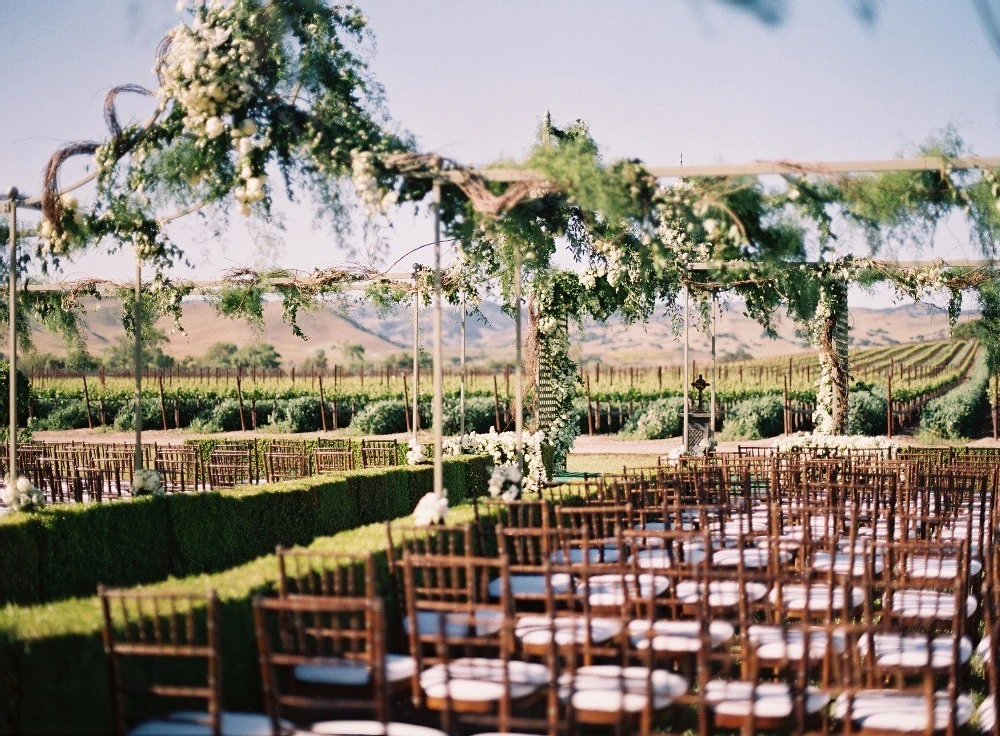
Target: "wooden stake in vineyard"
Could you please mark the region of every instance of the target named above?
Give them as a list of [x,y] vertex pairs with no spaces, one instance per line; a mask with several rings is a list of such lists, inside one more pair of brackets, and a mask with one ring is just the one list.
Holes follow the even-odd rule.
[[325,399],[322,373],[319,377],[319,379],[320,414],[322,431],[327,432],[327,424],[325,412]]

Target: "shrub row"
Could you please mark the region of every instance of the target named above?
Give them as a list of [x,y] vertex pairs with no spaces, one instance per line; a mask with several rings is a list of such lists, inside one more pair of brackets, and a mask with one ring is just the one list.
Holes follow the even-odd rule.
[[[245,428],[271,426],[284,432],[318,432],[323,426],[318,395],[303,395],[244,397],[242,423],[238,398],[229,391],[200,392],[184,390],[167,397],[163,407],[157,394],[144,394],[142,405],[143,425],[148,428],[162,428],[165,409],[169,428],[188,427],[205,432],[236,431]],[[351,427],[364,434],[388,434],[406,431],[406,408],[400,398],[385,398],[358,393],[339,396],[335,402],[328,396],[325,406],[328,427],[334,427],[334,406],[338,427]],[[64,430],[89,427],[85,400],[74,392],[42,390],[33,395],[36,418],[31,426],[39,430]],[[106,392],[103,404],[103,421],[121,432],[134,429],[133,397],[120,392]],[[485,433],[494,423],[494,403],[491,396],[469,396],[466,403],[466,428]],[[444,404],[445,434],[457,434],[460,423],[458,396],[447,395]],[[91,395],[91,420],[97,425],[102,421],[99,393]],[[431,426],[432,411],[430,402],[424,401],[419,405],[422,426]],[[27,416],[28,391],[26,381],[20,395],[24,397],[24,416]],[[0,365],[0,390],[3,386],[2,363]]]
[[[118,587],[227,569],[271,551],[276,544],[305,544],[318,537],[410,513],[419,498],[433,487],[431,466],[363,470],[230,490],[141,498],[121,503],[57,505],[33,514],[11,513],[0,519],[0,603],[32,604],[92,593],[99,582]],[[445,484],[455,504],[465,499],[470,490],[487,488],[490,459],[466,456],[445,460]]]
[[[106,661],[101,642],[102,622],[98,599],[94,595],[41,606],[0,608],[0,725],[0,733],[108,733],[112,730]],[[263,710],[251,607],[253,596],[275,594],[278,568],[275,556],[270,554],[222,572],[171,580],[150,587],[155,590],[201,594],[213,588],[220,597],[223,658],[223,705],[228,710]],[[385,551],[388,543],[382,523],[314,540],[309,549],[353,555],[375,552],[377,576],[380,592],[388,597],[389,590]],[[194,685],[184,664],[164,663],[158,666],[158,676]],[[448,523],[467,523],[473,518],[472,508],[467,505],[449,512]],[[465,464],[470,483],[483,466],[482,458]],[[454,473],[461,465],[449,465],[453,483]],[[391,618],[397,608],[393,605],[386,605]]]
[[928,403],[922,412],[920,428],[943,438],[954,439],[973,437],[987,410],[987,393],[989,374],[985,359],[981,350],[970,372],[968,379],[952,390]]
[[784,432],[784,411],[783,402],[780,396],[771,395],[752,398],[733,403],[727,410],[724,421],[724,427],[727,435],[743,439],[760,439],[776,436]]

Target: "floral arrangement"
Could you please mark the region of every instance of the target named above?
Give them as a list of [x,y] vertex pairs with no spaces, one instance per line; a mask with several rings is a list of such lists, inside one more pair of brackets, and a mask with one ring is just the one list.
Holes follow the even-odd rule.
[[7,478],[6,484],[0,491],[0,500],[12,510],[29,512],[45,508],[45,498],[43,493],[33,485],[27,477],[21,475],[16,482],[11,482],[11,478]]
[[718,444],[714,437],[706,437],[699,442],[692,451],[686,451],[683,445],[678,446],[674,448],[666,455],[661,458],[669,465],[679,465],[682,458],[697,457],[705,457],[716,449]]
[[444,524],[448,512],[449,502],[446,495],[439,496],[432,491],[424,495],[418,502],[413,514],[413,522],[415,526],[429,526],[435,524]]
[[820,456],[834,456],[843,451],[856,450],[884,450],[893,455],[900,445],[886,437],[876,437],[845,435],[822,435],[801,432],[779,438],[771,445],[781,452],[798,452],[808,448],[818,448]]
[[499,498],[506,501],[512,501],[518,499],[521,491],[522,473],[516,465],[507,465],[505,466],[498,466],[494,468],[489,481],[488,492],[491,498]]
[[[516,464],[516,432],[497,433],[492,427],[490,432],[482,434],[473,432],[466,435],[445,440],[443,449],[445,455],[480,454],[492,456],[495,467],[512,465]],[[544,432],[539,431],[534,433],[524,432],[523,437],[524,465],[525,470],[521,488],[523,492],[537,492],[547,479],[542,454],[542,445],[546,438]]]
[[163,495],[165,491],[162,480],[161,474],[156,470],[148,468],[140,468],[135,471],[133,476],[132,491],[132,496],[157,495]]
[[406,457],[408,466],[424,464],[428,462],[428,458],[425,446],[417,441],[414,437],[408,440],[408,449]]

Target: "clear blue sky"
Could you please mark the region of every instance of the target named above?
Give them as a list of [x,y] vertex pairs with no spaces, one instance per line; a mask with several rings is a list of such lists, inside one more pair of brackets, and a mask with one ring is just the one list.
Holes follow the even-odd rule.
[[[740,162],[757,159],[843,159],[889,157],[953,123],[977,154],[1000,155],[1000,59],[992,52],[970,0],[885,0],[871,26],[858,19],[847,0],[792,3],[785,23],[770,28],[746,14],[706,0],[612,3],[592,1],[406,2],[380,0],[362,3],[377,37],[373,69],[385,86],[392,116],[417,136],[420,147],[476,164],[527,152],[544,109],[558,122],[584,118],[609,158],[638,157],[651,164],[689,163]],[[126,81],[155,86],[151,65],[157,40],[177,21],[173,0],[35,0],[29,3],[2,3],[0,185],[37,193],[45,160],[63,142],[104,136],[101,109],[105,91]],[[350,245],[363,254],[361,234],[351,243],[340,243],[327,231],[313,228],[311,209],[284,206],[284,243],[270,249],[257,247],[241,222],[218,243],[190,224],[170,230],[197,266],[184,274],[206,279],[231,266],[275,261],[300,269],[343,263]],[[402,213],[388,233],[390,260],[431,237],[430,223]],[[95,273],[126,277],[132,270],[130,254],[87,257],[67,268],[67,275]],[[961,221],[943,227],[933,254],[951,258],[976,256],[965,244]]]

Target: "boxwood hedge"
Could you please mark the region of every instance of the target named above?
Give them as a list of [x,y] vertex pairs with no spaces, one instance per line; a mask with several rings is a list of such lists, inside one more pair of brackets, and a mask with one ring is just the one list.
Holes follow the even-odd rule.
[[[318,476],[293,481],[210,492],[148,497],[117,503],[53,506],[35,514],[11,513],[0,519],[0,603],[32,604],[92,593],[98,581],[113,586],[125,586],[226,569],[271,551],[276,544],[303,544],[322,536],[410,513],[420,496],[432,488],[432,468],[428,466],[372,469]],[[470,488],[483,490],[487,487],[490,458],[465,456],[445,459],[445,483],[454,504],[466,499]]]

